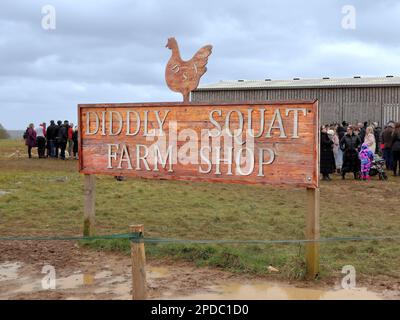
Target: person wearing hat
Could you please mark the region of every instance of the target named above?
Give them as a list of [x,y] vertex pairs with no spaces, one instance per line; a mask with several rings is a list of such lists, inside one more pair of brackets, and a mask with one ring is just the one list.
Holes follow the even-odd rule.
[[365,181],[370,180],[370,171],[374,157],[374,153],[366,143],[363,143],[361,147],[361,151],[359,152],[359,156],[361,164],[361,179]]

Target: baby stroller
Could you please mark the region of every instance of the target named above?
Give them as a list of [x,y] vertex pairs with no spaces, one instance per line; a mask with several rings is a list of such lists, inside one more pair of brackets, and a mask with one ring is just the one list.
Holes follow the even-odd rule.
[[379,178],[379,180],[387,180],[388,178],[384,168],[385,164],[385,160],[378,155],[376,153],[370,169],[370,176],[378,176]]

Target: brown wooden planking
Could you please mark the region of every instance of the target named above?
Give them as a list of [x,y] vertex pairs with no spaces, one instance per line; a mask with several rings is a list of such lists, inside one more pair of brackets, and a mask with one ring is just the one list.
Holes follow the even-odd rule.
[[[313,188],[318,187],[318,141],[319,137],[318,122],[318,103],[314,101],[279,101],[277,102],[225,103],[206,104],[202,103],[189,104],[175,103],[117,104],[95,104],[78,106],[80,134],[80,172],[87,174],[98,174],[132,176],[146,178],[235,183],[283,185],[290,185]],[[125,135],[125,129],[119,136],[109,136],[109,126],[106,125],[106,136],[101,135],[102,128],[101,121],[98,135],[86,135],[86,115],[88,111],[98,113],[100,116],[102,111],[116,111],[121,113],[124,129],[126,124],[126,111],[131,110],[137,111],[142,115],[143,111],[149,111],[149,124],[150,128],[157,123],[153,111],[158,110],[164,115],[165,110],[170,110],[164,128],[167,133],[169,129],[168,121],[177,120],[178,133],[185,129],[190,128],[199,134],[201,129],[211,129],[215,127],[209,120],[209,113],[213,110],[222,110],[222,118],[215,114],[215,118],[223,127],[226,113],[231,110],[240,110],[244,116],[244,129],[247,129],[247,109],[253,109],[253,128],[258,134],[261,108],[266,109],[263,137],[255,138],[255,148],[268,146],[276,152],[276,157],[273,164],[265,166],[265,177],[257,177],[259,167],[256,159],[253,173],[248,176],[232,175],[226,175],[227,165],[221,164],[221,176],[214,173],[215,163],[211,173],[205,174],[199,172],[199,165],[185,165],[178,163],[173,165],[173,172],[168,172],[159,165],[159,172],[149,171],[128,170],[126,166],[121,169],[107,169],[108,157],[108,143],[125,144],[129,147],[132,164],[136,161],[134,156],[135,150],[131,150],[138,144],[150,145],[155,142],[148,142],[143,135],[143,118],[141,124],[140,133],[133,137]],[[276,108],[280,108],[287,138],[281,138],[277,135],[278,129],[273,129],[271,138],[266,138],[265,135],[274,112]],[[293,111],[289,117],[285,117],[285,108],[306,108],[308,112],[306,117],[299,115],[298,127],[299,139],[290,138],[293,132]],[[232,130],[238,127],[238,118],[234,112],[230,122]],[[90,126],[92,132],[96,123],[92,120]],[[186,142],[177,142],[178,149]],[[118,125],[114,122],[113,129],[117,129]],[[132,124],[136,125],[135,118],[132,118]],[[235,163],[231,168],[235,172]]]

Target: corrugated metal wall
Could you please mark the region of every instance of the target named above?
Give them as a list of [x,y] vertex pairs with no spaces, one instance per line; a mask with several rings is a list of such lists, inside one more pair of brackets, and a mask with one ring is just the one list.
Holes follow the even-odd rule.
[[389,121],[400,121],[400,104],[385,104],[383,107],[383,123],[387,123]]
[[341,122],[345,120],[351,123],[369,121],[376,121],[381,124],[391,120],[400,121],[400,87],[370,87],[366,88],[326,88],[304,89],[276,89],[234,90],[222,90],[196,91],[192,93],[192,102],[230,102],[253,101],[286,100],[318,99],[320,105],[321,123]]

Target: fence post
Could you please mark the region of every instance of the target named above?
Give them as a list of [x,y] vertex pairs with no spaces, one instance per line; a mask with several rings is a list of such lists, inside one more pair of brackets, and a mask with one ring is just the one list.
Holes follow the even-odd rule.
[[84,211],[84,225],[83,232],[84,236],[93,236],[95,233],[95,208],[96,186],[96,179],[95,175],[86,175],[85,173],[84,180],[84,194],[85,198]]
[[[139,239],[139,241],[131,241],[131,247],[132,269],[132,300],[144,300],[147,298],[146,287],[145,256],[145,249],[143,239]],[[142,238],[144,235],[144,225],[131,225],[130,228],[131,233],[140,233]]]
[[[319,240],[320,236],[320,226],[319,222],[320,210],[320,188],[307,188],[307,201],[306,224],[306,230],[305,234],[307,240]],[[310,243],[306,243],[306,263],[307,279],[314,279],[318,276],[319,272],[319,242],[312,242]]]

